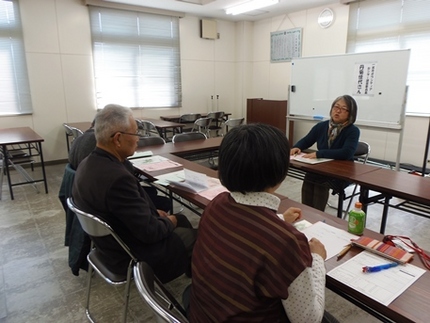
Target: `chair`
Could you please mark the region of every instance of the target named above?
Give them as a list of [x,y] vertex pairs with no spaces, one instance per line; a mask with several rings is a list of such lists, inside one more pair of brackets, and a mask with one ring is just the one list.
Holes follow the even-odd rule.
[[207,117],[212,119],[209,127],[209,131],[215,131],[217,136],[221,135],[218,132],[222,130],[222,126],[224,119],[223,120],[224,113],[223,111],[219,111],[217,112],[212,112],[208,113]]
[[194,123],[197,119],[201,118],[201,114],[197,113],[198,114],[191,113],[189,114],[185,114],[181,115],[178,121],[178,123],[182,123],[186,124],[186,126],[182,128],[182,132],[187,132],[191,131],[194,125]]
[[[361,142],[361,140],[358,144],[356,151],[354,154],[354,160],[363,164],[366,164],[370,153],[371,149],[370,145],[366,142]],[[353,191],[350,196],[344,197],[344,199],[349,199],[348,205],[343,216],[343,218],[345,218],[349,211],[352,203],[353,197],[359,195],[359,193],[356,193],[357,188],[358,184],[355,184],[354,187]]]
[[243,117],[241,118],[235,118],[229,119],[223,123],[222,127],[223,129],[222,136],[224,136],[228,131],[228,130],[232,128],[240,125],[244,123],[244,119]]
[[143,137],[139,138],[138,145],[138,147],[143,147],[157,145],[162,145],[166,143],[164,139],[161,137],[157,137],[154,136],[150,137]]
[[207,117],[203,118],[200,118],[195,121],[192,129],[191,132],[197,131],[203,133],[208,137],[210,137],[210,131],[209,127],[211,123],[212,119]]
[[[67,148],[68,153],[70,149],[70,144],[74,142],[73,141],[81,135],[84,133],[79,129],[71,126],[70,126],[65,123],[63,123],[63,126],[65,129],[66,138]],[[69,140],[70,136],[72,138],[71,143]]]
[[91,282],[93,274],[93,269],[108,283],[115,286],[125,284],[124,307],[122,322],[126,322],[130,287],[133,273],[133,267],[137,264],[137,259],[131,252],[129,248],[115,232],[110,225],[93,215],[80,210],[74,203],[70,196],[67,200],[67,204],[70,210],[74,212],[78,219],[84,231],[91,237],[102,237],[112,235],[122,248],[127,252],[131,259],[128,268],[127,273],[123,274],[117,274],[110,271],[103,262],[97,247],[91,241],[91,250],[87,257],[89,265],[88,273],[87,288],[86,313],[87,318],[92,322],[94,322],[89,309]]
[[156,127],[153,122],[146,120],[142,120],[136,119],[137,127],[138,125],[139,134],[145,137],[154,136],[155,136],[159,137],[160,135],[157,128]]
[[[345,190],[349,185],[339,192],[333,193],[334,194],[338,193],[338,200],[339,198],[337,209],[338,209],[338,217],[345,219],[348,213],[352,203],[353,197],[354,197],[360,194],[356,192],[358,184],[355,184],[353,191],[350,195],[346,196],[345,194]],[[363,142],[359,141],[357,147],[356,151],[354,154],[354,160],[363,164],[366,164],[371,150],[370,146],[367,142]],[[348,199],[349,199],[348,205],[346,209],[347,210],[343,210],[343,202]],[[328,207],[336,208],[333,206],[328,203]],[[343,217],[342,215],[343,212]]]
[[184,133],[176,134],[172,139],[172,141],[173,143],[182,142],[193,140],[203,139],[207,139],[207,137],[204,133],[198,132],[187,132],[189,133]]
[[186,313],[182,306],[177,301],[167,290],[154,274],[150,266],[146,263],[141,261],[134,267],[134,277],[136,286],[141,297],[149,305],[155,316],[156,322],[183,323],[189,322],[186,317]]

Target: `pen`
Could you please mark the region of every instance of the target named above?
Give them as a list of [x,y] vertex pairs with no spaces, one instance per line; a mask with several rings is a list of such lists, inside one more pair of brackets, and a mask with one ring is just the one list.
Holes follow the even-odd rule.
[[349,244],[345,246],[343,250],[340,251],[337,255],[337,260],[339,260],[349,251],[352,246],[353,245]]
[[378,272],[382,270],[387,269],[394,267],[398,265],[398,263],[394,262],[392,263],[385,264],[374,266],[366,266],[362,268],[363,272],[369,273],[374,272]]

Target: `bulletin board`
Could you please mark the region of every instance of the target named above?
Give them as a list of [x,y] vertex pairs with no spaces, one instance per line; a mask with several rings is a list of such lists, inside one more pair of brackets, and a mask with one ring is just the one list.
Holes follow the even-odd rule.
[[271,62],[281,62],[290,61],[294,58],[297,58],[301,57],[302,39],[302,28],[294,28],[296,29],[282,30],[284,31],[271,32]]

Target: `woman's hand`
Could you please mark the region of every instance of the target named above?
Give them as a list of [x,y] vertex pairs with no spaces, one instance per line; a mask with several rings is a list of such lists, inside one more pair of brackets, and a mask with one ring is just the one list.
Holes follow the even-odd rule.
[[300,154],[301,150],[299,148],[295,147],[290,150],[290,155],[295,155]]
[[292,223],[302,218],[301,209],[299,208],[293,207],[289,207],[283,214],[284,220],[285,221],[289,223]]
[[315,238],[311,238],[309,242],[309,245],[311,253],[315,253],[319,255],[325,260],[327,256],[326,250],[324,245],[317,239]]
[[315,159],[317,158],[316,153],[317,152],[313,152],[311,153],[305,154],[301,157]]

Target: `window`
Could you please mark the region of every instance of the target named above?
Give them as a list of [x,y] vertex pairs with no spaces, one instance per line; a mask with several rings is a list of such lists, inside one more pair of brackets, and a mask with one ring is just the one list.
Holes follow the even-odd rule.
[[402,49],[411,49],[410,62],[408,72],[408,96],[406,112],[410,114],[430,114],[430,108],[428,104],[428,92],[430,84],[430,1],[400,0],[375,0],[371,1],[363,1],[351,4],[348,37],[348,52],[365,52]]
[[170,16],[90,6],[90,14],[93,49],[95,82],[98,108],[102,108],[106,105],[112,103],[119,104],[130,107],[156,108],[167,107],[177,107],[181,105],[181,83],[179,37],[179,18]]
[[27,114],[32,112],[32,108],[30,90],[28,79],[27,70],[19,10],[18,4],[16,0],[12,0],[8,1],[0,0],[0,90],[0,115],[6,115]]

